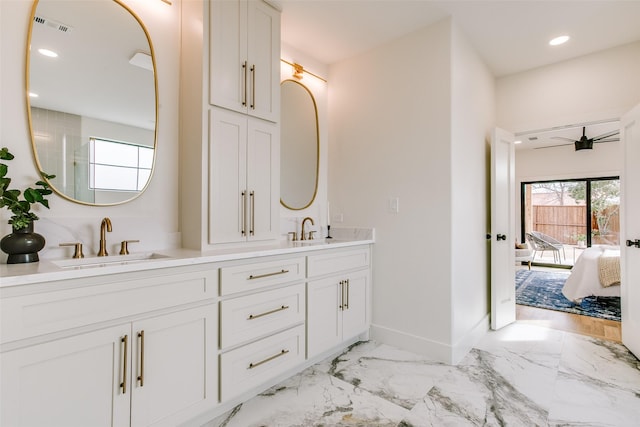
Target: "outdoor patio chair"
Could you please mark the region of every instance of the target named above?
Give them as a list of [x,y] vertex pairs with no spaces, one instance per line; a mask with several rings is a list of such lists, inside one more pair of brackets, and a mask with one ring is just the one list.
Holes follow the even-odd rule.
[[[557,240],[543,233],[535,231],[530,231],[532,232],[526,233],[527,239],[531,244],[533,248],[533,257],[535,258],[536,253],[540,251],[542,255],[545,251],[549,250],[553,252],[554,260],[555,263],[560,263],[563,255],[566,260],[566,255],[564,251],[564,245]],[[562,255],[561,257],[560,250],[562,250]]]

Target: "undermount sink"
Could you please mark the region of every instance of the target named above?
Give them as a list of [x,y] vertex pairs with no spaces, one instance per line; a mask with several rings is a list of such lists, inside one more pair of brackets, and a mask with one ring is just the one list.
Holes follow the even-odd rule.
[[95,257],[52,261],[52,263],[61,268],[89,268],[131,264],[170,258],[169,256],[153,252],[148,253],[139,253],[124,255],[119,255],[100,257]]

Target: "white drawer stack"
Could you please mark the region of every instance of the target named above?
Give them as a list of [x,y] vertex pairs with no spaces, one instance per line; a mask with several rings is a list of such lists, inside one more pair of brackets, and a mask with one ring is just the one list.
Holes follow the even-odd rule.
[[301,364],[305,359],[305,328],[304,323],[306,314],[305,281],[305,257],[278,259],[221,268],[220,341],[221,401],[226,401],[256,387]]

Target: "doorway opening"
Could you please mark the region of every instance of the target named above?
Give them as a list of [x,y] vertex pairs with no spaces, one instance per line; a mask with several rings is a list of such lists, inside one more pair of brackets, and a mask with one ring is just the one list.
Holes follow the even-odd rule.
[[[620,181],[618,175],[609,177],[523,182],[521,186],[521,241],[526,242],[531,249],[531,271],[525,271],[521,266],[516,273],[517,319],[544,322],[559,329],[586,334],[616,341],[620,341],[620,329],[619,312],[620,298],[595,294],[576,299],[572,296],[577,285],[582,293],[583,287],[599,281],[594,258],[594,253],[604,249],[619,248],[620,236],[619,208],[620,204]],[[586,277],[585,271],[593,270],[594,278]],[[568,280],[573,271],[577,276]]]

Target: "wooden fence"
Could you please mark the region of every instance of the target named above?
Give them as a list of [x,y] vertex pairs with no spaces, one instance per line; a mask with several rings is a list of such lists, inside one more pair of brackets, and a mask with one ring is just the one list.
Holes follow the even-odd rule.
[[[531,228],[527,227],[529,229],[541,232],[550,236],[565,244],[577,244],[577,237],[580,235],[586,235],[586,227],[585,223],[586,211],[586,206],[550,206],[532,205]],[[608,234],[600,236],[596,216],[592,214],[591,223],[592,231],[596,233],[592,238],[592,243],[618,244],[618,239],[620,227],[619,220],[619,216],[615,213],[609,218]],[[619,206],[611,206],[607,211],[617,211]]]

